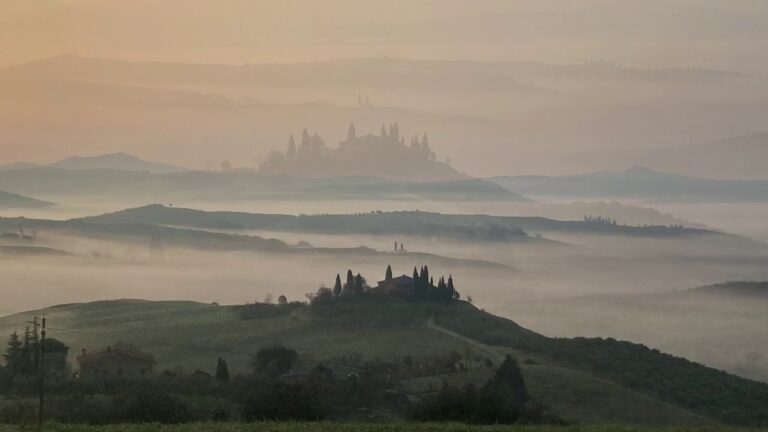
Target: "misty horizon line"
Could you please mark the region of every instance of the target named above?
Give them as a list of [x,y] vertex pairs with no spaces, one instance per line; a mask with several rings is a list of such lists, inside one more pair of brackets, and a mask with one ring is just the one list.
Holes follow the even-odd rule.
[[[129,169],[113,168],[65,168],[55,166],[61,163],[75,160],[96,160],[117,157],[129,159],[142,163],[165,165],[178,169],[178,172],[146,172],[152,175],[168,175],[184,172],[224,173],[292,177],[302,178],[301,176],[287,174],[265,173],[259,172],[260,165],[232,165],[230,170],[223,171],[214,161],[203,167],[194,167],[168,160],[143,157],[140,152],[120,151],[104,153],[77,153],[61,158],[51,159],[46,161],[16,160],[0,160],[0,170],[15,170],[49,168],[76,171],[102,170],[111,171],[130,171],[143,172]],[[477,175],[473,173],[461,172],[470,179],[488,179],[504,177],[515,178],[537,177],[548,178],[564,178],[603,174],[614,174],[648,172],[656,174],[671,175],[692,179],[732,182],[760,182],[768,179],[745,179],[735,178],[723,179],[701,176],[690,175],[672,170],[662,170],[649,165],[628,163],[623,165],[592,170],[583,170],[572,173],[562,173],[554,175],[541,173],[535,174],[520,174],[512,173],[491,175],[487,174]],[[373,174],[369,176],[351,175],[344,175],[332,176],[327,178],[347,178],[362,177],[379,178],[383,181],[393,181]],[[445,182],[451,180],[435,180],[431,181],[405,180],[405,182],[420,183],[436,183]],[[337,144],[345,142],[342,138]],[[316,176],[306,176],[305,178],[313,178]]]
[[695,71],[721,73],[735,75],[763,77],[765,75],[734,69],[727,69],[699,64],[695,65],[649,65],[631,64],[606,58],[585,58],[580,62],[557,62],[533,59],[521,60],[458,57],[448,58],[423,57],[392,55],[348,56],[329,56],[320,58],[284,61],[274,61],[212,62],[196,61],[192,59],[186,60],[174,60],[158,58],[141,58],[126,56],[108,56],[78,52],[63,52],[53,55],[48,55],[16,63],[1,66],[0,70],[9,69],[58,59],[75,58],[90,60],[119,62],[123,63],[201,66],[253,67],[276,66],[296,66],[340,62],[371,61],[402,61],[432,63],[456,63],[510,65],[535,65],[561,67],[586,66],[601,66],[614,69],[625,70],[650,71]]

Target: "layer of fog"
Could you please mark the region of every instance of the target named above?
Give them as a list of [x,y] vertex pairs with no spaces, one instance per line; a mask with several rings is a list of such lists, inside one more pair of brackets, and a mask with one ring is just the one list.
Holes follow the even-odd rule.
[[[551,336],[608,336],[640,342],[708,364],[751,376],[761,376],[762,363],[744,370],[747,353],[767,354],[754,347],[755,336],[765,327],[763,315],[753,310],[755,306],[730,303],[728,307],[683,305],[678,308],[636,309],[631,296],[624,305],[594,304],[568,300],[575,297],[599,294],[669,294],[698,286],[730,280],[768,280],[768,245],[733,236],[689,236],[669,239],[621,237],[550,232],[539,233],[552,242],[499,243],[458,241],[419,236],[335,235],[271,231],[238,232],[295,242],[306,241],[316,247],[348,247],[367,246],[386,253],[398,240],[411,252],[424,252],[448,257],[499,262],[512,268],[507,273],[466,266],[458,268],[430,263],[431,274],[452,274],[462,295],[471,295],[477,306],[514,320],[527,327]],[[386,265],[391,264],[395,274],[410,274],[414,267],[428,262],[395,253],[372,256],[306,254],[272,255],[263,253],[210,251],[165,247],[164,260],[153,259],[148,238],[99,240],[42,232],[37,245],[63,250],[78,255],[69,258],[0,256],[0,271],[4,276],[0,315],[57,304],[123,298],[158,300],[192,300],[206,303],[239,304],[284,296],[299,301],[322,284],[332,285],[334,276],[350,268],[365,275],[373,286],[383,276]],[[643,207],[601,203],[526,203],[354,201],[320,202],[265,201],[246,203],[185,203],[185,207],[270,213],[307,214],[419,209],[452,213],[481,213],[503,215],[547,215],[561,219],[578,219],[584,214],[601,215],[629,223],[678,223],[682,214],[685,224],[702,221],[737,232],[760,231],[762,225],[754,213],[767,207],[754,205],[652,204],[663,213]],[[5,210],[4,215],[63,219],[112,211],[145,203],[72,201],[57,208],[31,211]],[[728,350],[712,348],[727,343]]]
[[768,316],[765,312],[768,305],[768,296],[760,298],[680,293],[640,296],[628,295],[584,297],[543,302],[523,302],[507,305],[506,312],[520,324],[551,336],[564,337],[584,336],[591,337],[611,337],[646,344],[664,351],[748,377],[768,382],[768,332],[764,331],[768,323]]
[[[624,224],[635,225],[674,225],[681,224],[687,227],[706,227],[695,217],[681,218],[670,212],[661,212],[654,208],[654,203],[625,204],[615,201],[546,201],[528,202],[480,201],[366,200],[310,200],[296,201],[287,200],[229,201],[180,201],[169,203],[175,206],[210,211],[232,211],[274,214],[345,214],[376,211],[411,211],[416,210],[452,214],[482,214],[500,216],[539,216],[559,220],[581,220],[585,214],[614,219]],[[58,205],[52,207],[36,209],[0,209],[0,217],[20,217],[61,220],[97,215],[152,204],[146,200],[106,197],[90,198],[61,196],[40,196],[36,198],[48,200]]]

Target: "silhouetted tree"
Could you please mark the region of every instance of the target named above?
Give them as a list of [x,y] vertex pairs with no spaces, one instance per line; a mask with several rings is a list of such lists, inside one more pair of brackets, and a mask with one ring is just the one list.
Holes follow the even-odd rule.
[[311,303],[311,304],[315,305],[320,304],[330,304],[334,297],[333,293],[331,289],[327,287],[321,286],[313,297]]
[[16,374],[21,372],[22,364],[22,343],[15,330],[10,336],[7,343],[6,352],[4,356],[6,367],[10,374]]
[[338,297],[342,292],[342,285],[341,281],[340,276],[341,275],[337,274],[335,282],[333,289],[333,292],[334,296]]
[[367,287],[367,284],[365,279],[359,272],[355,277],[355,293],[361,293],[365,291]]
[[460,295],[458,291],[456,291],[453,280],[452,275],[449,275],[448,281],[447,284],[447,288],[453,299],[459,300],[460,296]]
[[348,131],[348,134],[347,139],[350,141],[356,139],[356,129],[354,123],[350,123]]
[[510,405],[521,407],[528,401],[527,389],[520,369],[516,359],[507,354],[505,359],[497,369],[494,375],[488,382],[485,387],[497,393],[504,395]]
[[280,295],[278,298],[278,305],[283,306],[288,304],[288,301],[286,296],[284,295]]
[[286,152],[286,158],[289,160],[295,159],[297,151],[295,141],[293,136],[292,133],[289,137],[289,141],[288,146]]
[[318,155],[322,153],[325,148],[325,141],[316,133],[314,133],[311,139],[311,149],[312,155]]
[[[46,373],[61,374],[65,372],[67,368],[67,359],[69,351],[69,347],[60,340],[53,338],[47,338],[44,342],[45,362],[44,362]],[[37,362],[36,365],[30,373],[33,373],[39,369],[39,365]],[[33,349],[37,352],[39,352],[39,341],[38,346]]]
[[309,154],[311,145],[311,139],[307,129],[303,129],[302,134],[299,150],[297,154],[300,156],[305,157]]
[[354,292],[355,286],[355,279],[351,269],[349,269],[346,278],[346,282],[343,288],[343,293],[347,294],[348,293]]
[[221,382],[229,382],[230,375],[227,363],[223,358],[219,357],[217,361],[217,365],[215,375],[216,379]]
[[413,288],[412,286],[413,295],[418,298],[420,293],[421,288],[420,279],[418,271],[416,267],[414,267],[412,278]]
[[275,377],[289,372],[294,363],[298,357],[298,353],[294,350],[285,347],[281,345],[274,345],[262,349],[252,356],[251,363],[255,373]]
[[385,275],[385,281],[391,281],[393,278],[392,270],[391,265],[388,265]]

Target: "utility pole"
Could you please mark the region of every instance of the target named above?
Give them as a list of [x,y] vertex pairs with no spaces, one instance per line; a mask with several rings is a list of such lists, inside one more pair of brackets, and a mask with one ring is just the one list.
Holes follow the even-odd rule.
[[45,351],[46,327],[46,319],[43,314],[41,321],[41,337],[39,345],[39,350],[40,356],[39,360],[40,374],[39,403],[39,414],[38,423],[42,425],[44,418],[45,385],[45,365],[44,361]]

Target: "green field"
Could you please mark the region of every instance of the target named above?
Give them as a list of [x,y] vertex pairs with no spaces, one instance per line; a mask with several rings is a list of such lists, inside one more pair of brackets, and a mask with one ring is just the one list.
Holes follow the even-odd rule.
[[[732,421],[707,406],[686,406],[690,393],[711,391],[740,398],[735,389],[752,392],[749,401],[760,404],[765,392],[763,386],[679,360],[631,344],[596,340],[555,340],[544,338],[513,323],[481,312],[469,305],[446,306],[360,298],[329,306],[297,309],[277,315],[270,313],[244,320],[236,308],[190,302],[150,302],[130,300],[65,305],[47,309],[50,337],[59,338],[71,347],[70,361],[84,348],[94,350],[119,341],[130,342],[154,354],[158,361],[158,372],[165,370],[190,373],[198,369],[212,373],[218,356],[226,357],[234,374],[247,372],[250,354],[265,346],[281,343],[298,351],[301,362],[306,366],[347,356],[361,359],[399,363],[408,355],[417,360],[456,351],[466,358],[491,359],[496,365],[506,353],[517,357],[531,397],[545,405],[548,412],[570,424],[593,425],[616,424],[652,427],[715,427]],[[480,386],[488,379],[489,369],[470,364],[468,370],[401,380],[400,386],[410,395],[428,394],[445,382],[458,387],[471,383]],[[31,317],[32,313],[0,318],[0,329],[5,333]],[[282,424],[256,426],[216,426],[229,430],[292,430]],[[411,430],[436,430],[437,426],[419,426]],[[442,430],[464,430],[461,426],[441,426]],[[659,385],[649,388],[648,383],[665,383],[672,391]],[[644,358],[639,365],[631,363],[634,357]],[[194,429],[209,430],[212,426],[200,425]],[[313,430],[311,426],[301,425],[298,430]],[[668,375],[645,375],[658,371]],[[688,381],[675,381],[681,375]],[[350,425],[347,430],[362,430]],[[681,393],[686,399],[675,399]]]

